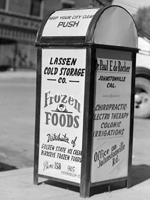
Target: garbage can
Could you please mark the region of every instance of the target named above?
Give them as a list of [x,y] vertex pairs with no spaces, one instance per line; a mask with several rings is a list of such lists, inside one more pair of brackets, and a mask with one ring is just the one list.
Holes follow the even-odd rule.
[[76,186],[80,187],[80,197],[90,197],[90,188],[99,185],[114,183],[120,181],[127,181],[128,188],[130,184],[130,171],[132,155],[134,97],[135,66],[137,47],[137,32],[135,24],[131,15],[123,8],[119,6],[108,6],[110,7],[98,8],[75,9],[61,10],[52,12],[42,23],[36,39],[37,53],[37,74],[36,107],[35,139],[34,170],[34,183],[38,184],[38,177],[44,177],[54,181]]

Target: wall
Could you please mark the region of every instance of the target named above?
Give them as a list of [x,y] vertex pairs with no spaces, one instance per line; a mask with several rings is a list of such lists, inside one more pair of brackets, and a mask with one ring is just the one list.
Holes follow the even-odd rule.
[[31,0],[9,0],[9,9],[8,7],[9,11],[11,11],[17,13],[19,13],[29,15],[30,11],[30,8]]
[[54,10],[57,10],[61,8],[62,7],[61,0],[45,0],[44,2],[44,6],[43,17],[44,17],[49,13]]
[[91,4],[92,0],[74,0],[75,2],[76,7],[80,8],[81,7],[87,7]]
[[[14,32],[17,35],[21,33],[25,34],[29,33],[28,36],[29,38],[32,33],[33,36],[33,32],[36,33],[36,28],[34,27],[36,23],[40,22],[36,20],[32,22],[30,18],[28,18],[28,21],[31,21],[32,26],[27,28],[29,29],[27,30],[26,31],[26,27],[22,27],[22,25],[23,21],[20,21],[19,16],[21,13],[20,17],[24,15],[30,17],[29,15],[30,13],[31,0],[9,0],[8,11],[8,16],[5,12],[6,17],[5,18],[6,23],[1,23],[0,26],[3,25],[7,31],[8,32],[12,32],[12,34],[8,35],[5,34],[5,38],[2,34],[0,38],[3,38],[11,40],[12,44],[8,45],[0,44],[0,66],[3,65],[8,65],[13,66],[15,60],[15,65],[18,69],[18,67],[27,68],[36,68],[37,58],[37,50],[33,43],[33,41],[25,41],[25,35],[20,41],[20,37],[19,39],[16,37],[12,37]],[[62,1],[60,0],[44,0],[43,13],[43,17],[52,11],[54,11],[62,8]],[[75,7],[85,7],[89,6],[89,5],[92,0],[74,0],[75,4]],[[24,20],[24,24],[25,23],[27,19],[23,17],[20,19]],[[17,51],[15,48],[15,40],[17,43]],[[12,14],[12,13],[17,14],[17,16]],[[11,24],[7,22],[11,21],[12,20]]]

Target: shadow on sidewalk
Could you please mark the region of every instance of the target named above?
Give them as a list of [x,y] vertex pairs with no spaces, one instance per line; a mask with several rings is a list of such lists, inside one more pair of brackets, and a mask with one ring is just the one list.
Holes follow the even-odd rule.
[[15,166],[8,165],[0,162],[0,172],[5,171],[7,171],[17,169]]
[[[146,165],[132,165],[131,168],[131,187],[132,187],[145,181],[150,178],[150,166]],[[94,195],[100,193],[112,191],[125,188],[127,187],[127,182],[125,181],[121,181],[117,183],[114,183],[106,185],[98,186],[94,188],[91,189],[91,195]]]
[[[150,178],[150,166],[146,165],[132,165],[131,170],[131,183],[132,181],[131,187],[132,187],[145,181]],[[125,181],[117,181],[119,182],[104,185],[96,186],[91,188],[90,191],[90,196],[91,196],[102,193],[116,190],[126,188],[127,186],[127,182]],[[79,187],[66,184],[59,182],[57,182],[48,180],[44,183],[47,184],[58,187],[74,191],[75,192],[79,192],[80,190],[80,188]]]
[[132,186],[134,186],[140,183],[145,181],[150,178],[150,166],[146,165],[132,165],[131,170],[131,175],[132,173],[131,178],[132,182]]

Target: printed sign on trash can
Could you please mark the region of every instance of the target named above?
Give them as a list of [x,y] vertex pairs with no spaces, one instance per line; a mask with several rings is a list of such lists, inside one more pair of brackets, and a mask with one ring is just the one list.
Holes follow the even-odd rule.
[[69,50],[67,49],[63,50],[59,49],[43,49],[42,52],[42,79],[41,98],[40,119],[41,117],[40,125],[40,129],[39,158],[39,173],[43,175],[59,178],[80,183],[81,167],[82,140],[83,120],[84,93],[85,75],[85,62],[86,49],[73,49]]
[[128,156],[129,134],[130,114],[131,104],[130,106],[131,92],[131,80],[132,68],[131,53],[111,50],[101,50],[99,48],[96,52],[96,57],[97,63],[96,74],[95,99],[93,115],[93,152],[92,163],[91,182],[95,182],[107,180],[127,176],[128,172]]

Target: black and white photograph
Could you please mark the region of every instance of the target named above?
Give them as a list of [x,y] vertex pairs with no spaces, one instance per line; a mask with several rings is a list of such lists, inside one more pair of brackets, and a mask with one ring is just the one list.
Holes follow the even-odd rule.
[[0,0],[0,137],[0,200],[81,200],[87,198],[94,200],[135,200],[150,200],[150,62],[150,0],[144,0],[21,0]]

